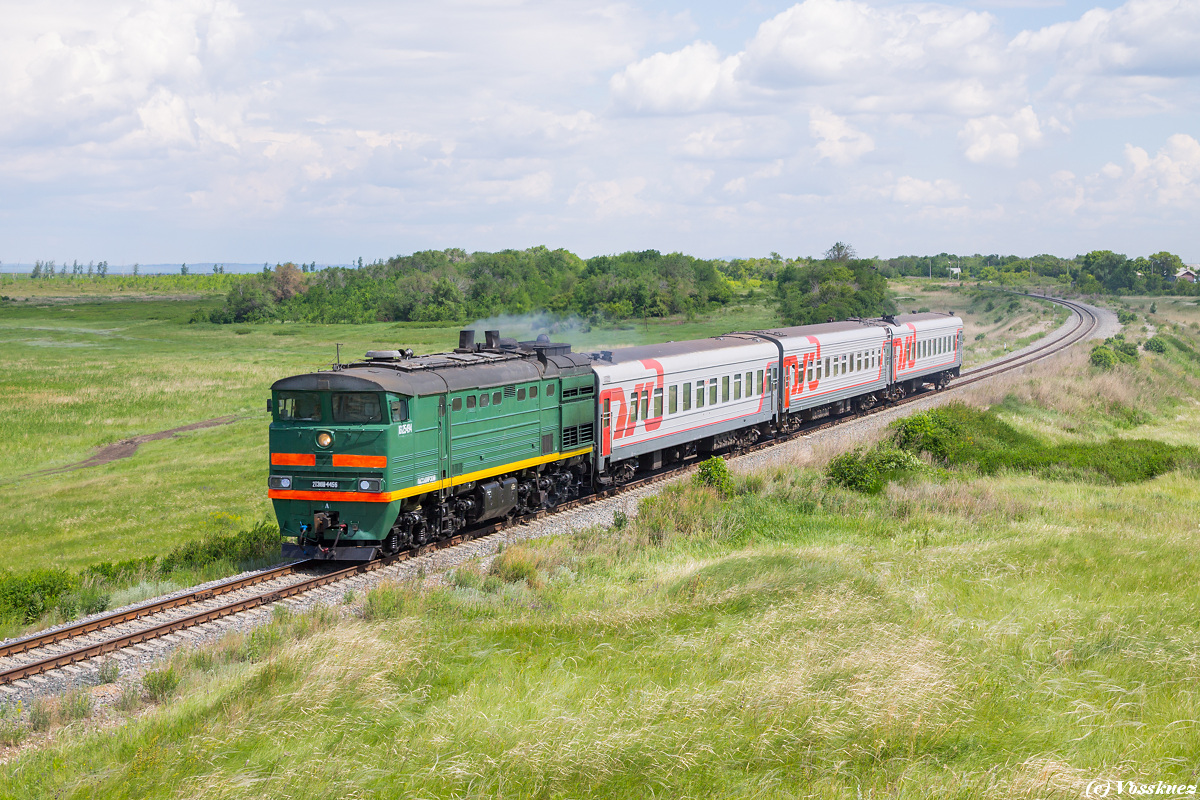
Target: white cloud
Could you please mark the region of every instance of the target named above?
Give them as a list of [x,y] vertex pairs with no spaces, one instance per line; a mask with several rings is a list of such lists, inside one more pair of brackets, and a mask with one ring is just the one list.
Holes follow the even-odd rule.
[[1195,203],[1200,197],[1200,142],[1187,134],[1175,134],[1170,137],[1162,148],[1152,158],[1144,149],[1131,145],[1126,145],[1125,154],[1130,167],[1125,192],[1149,199],[1160,205],[1186,205],[1194,209]]
[[655,212],[655,207],[638,197],[647,185],[646,179],[639,176],[605,181],[589,181],[581,183],[576,187],[567,201],[568,205],[577,205],[593,209],[596,216],[601,219],[617,216],[630,216]]
[[649,111],[661,113],[692,112],[705,108],[722,99],[729,99],[733,92],[733,75],[739,63],[739,56],[722,57],[715,46],[706,42],[696,42],[674,53],[657,53],[627,67],[611,78],[611,89],[618,102],[636,111]]
[[816,146],[817,151],[821,157],[840,165],[846,165],[859,159],[862,155],[875,149],[875,144],[870,136],[853,128],[842,118],[824,109],[816,108],[810,112],[809,130],[812,136],[819,140]]
[[964,146],[964,154],[971,161],[977,163],[997,163],[1010,166],[1015,165],[1022,150],[1042,142],[1043,134],[1036,114],[1031,106],[1027,106],[1008,117],[993,115],[969,120],[959,133],[959,140]]
[[898,179],[891,193],[893,199],[897,202],[908,205],[935,205],[950,202],[958,202],[966,198],[960,186],[952,181],[941,179],[930,181],[923,180],[908,176],[904,176]]

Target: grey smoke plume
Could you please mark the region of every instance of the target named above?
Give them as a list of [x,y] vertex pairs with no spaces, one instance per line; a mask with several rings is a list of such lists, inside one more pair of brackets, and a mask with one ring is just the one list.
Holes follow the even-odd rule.
[[478,339],[482,337],[482,332],[486,330],[499,330],[502,337],[513,338],[520,340],[532,340],[542,333],[546,333],[553,339],[557,336],[573,332],[585,333],[590,331],[590,325],[586,319],[575,315],[563,317],[547,311],[537,311],[521,315],[501,315],[475,321],[465,328],[476,330]]

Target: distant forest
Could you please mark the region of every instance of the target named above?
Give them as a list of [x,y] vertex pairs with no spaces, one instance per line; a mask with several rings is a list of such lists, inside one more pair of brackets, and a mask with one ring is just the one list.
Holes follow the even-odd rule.
[[353,268],[280,265],[249,277],[220,276],[233,279],[223,306],[206,316],[213,323],[256,322],[275,320],[338,323],[389,321],[462,321],[538,311],[599,321],[710,313],[740,300],[767,300],[777,304],[784,324],[802,324],[858,316],[872,316],[895,311],[887,290],[887,278],[924,275],[1006,285],[1040,284],[1043,288],[1087,294],[1198,294],[1200,286],[1173,278],[1184,265],[1178,256],[1164,252],[1134,259],[1109,251],[1096,251],[1067,260],[1046,254],[1028,258],[993,255],[903,256],[889,259],[857,258],[852,247],[839,241],[820,258],[786,259],[773,252],[768,258],[709,260],[651,250],[582,259],[568,251],[544,248],[468,253],[459,249],[419,252]]

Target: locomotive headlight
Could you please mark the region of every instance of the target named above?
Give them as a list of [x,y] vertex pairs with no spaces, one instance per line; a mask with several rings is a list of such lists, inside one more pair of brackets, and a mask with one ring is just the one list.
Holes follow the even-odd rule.
[[269,476],[269,488],[274,489],[290,489],[292,485],[292,478],[289,476]]
[[331,433],[323,431],[316,435],[316,443],[319,447],[326,448],[330,447],[333,442],[333,437]]
[[360,479],[358,482],[358,487],[360,491],[367,492],[379,492],[381,489],[381,479]]

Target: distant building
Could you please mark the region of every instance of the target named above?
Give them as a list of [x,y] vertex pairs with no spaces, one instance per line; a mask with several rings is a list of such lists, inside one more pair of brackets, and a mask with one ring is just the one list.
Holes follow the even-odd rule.
[[1197,275],[1200,270],[1200,265],[1187,265],[1180,269],[1172,276],[1171,281],[1177,281],[1182,280],[1191,283],[1195,283],[1197,279]]
[[961,268],[957,267],[949,267],[949,276],[953,277],[954,276],[961,276]]

